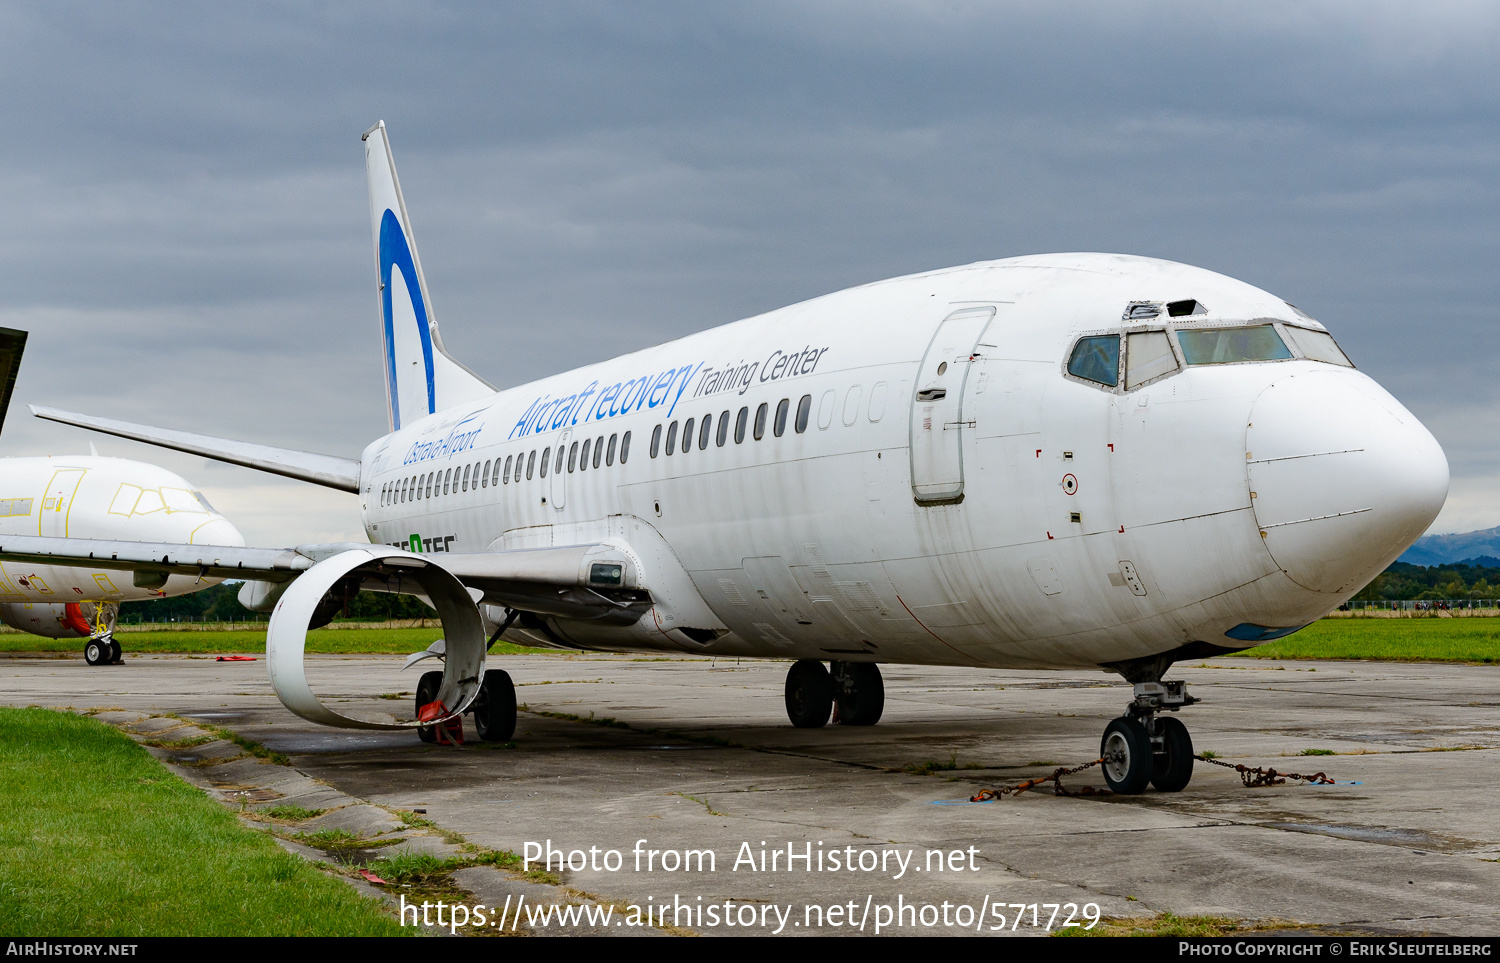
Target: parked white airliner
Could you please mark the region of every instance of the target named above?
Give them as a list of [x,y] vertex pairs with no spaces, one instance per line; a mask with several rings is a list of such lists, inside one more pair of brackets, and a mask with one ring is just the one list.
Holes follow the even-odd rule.
[[[438,334],[382,122],[365,134],[390,430],[353,461],[40,409],[41,416],[358,492],[371,545],[313,545],[278,551],[0,537],[0,558],[108,558],[122,568],[250,578],[241,600],[274,611],[267,642],[271,679],[283,703],[307,720],[352,727],[416,726],[471,711],[482,738],[508,739],[514,724],[514,691],[502,670],[485,671],[486,636],[579,649],[686,652],[793,659],[784,697],[793,724],[809,726],[874,723],[884,702],[877,662],[994,667],[1104,667],[1134,684],[1134,698],[1101,742],[1107,782],[1119,792],[1183,789],[1192,774],[1192,742],[1173,712],[1192,702],[1181,682],[1161,679],[1173,661],[1239,650],[1295,632],[1353,595],[1427,529],[1447,496],[1448,464],[1433,437],[1398,401],[1352,365],[1320,323],[1275,296],[1218,274],[1161,260],[1101,254],[1061,254],[985,262],[869,284],[499,392],[448,355]],[[418,720],[358,718],[319,702],[303,674],[304,635],[360,587],[424,595],[440,613],[447,664],[418,685]]]
[[[0,535],[34,535],[51,538],[71,537],[244,545],[242,535],[182,478],[152,464],[93,455],[0,458]],[[85,659],[92,665],[121,661],[122,651],[113,634],[120,603],[193,593],[221,580],[143,571],[125,580],[118,568],[88,567],[0,561],[0,620],[16,629],[51,638],[83,638]],[[8,411],[28,336],[26,331],[0,327],[0,425]]]
[[[51,456],[0,458],[0,536],[21,535],[244,546],[243,537],[231,523],[212,508],[203,495],[181,477],[157,466],[131,460],[94,456]],[[196,592],[222,581],[219,577],[137,571],[134,575],[110,568],[0,561],[0,620],[14,628],[50,638],[85,638],[84,657],[92,665],[119,661],[123,652],[113,630],[121,602],[147,600]]]

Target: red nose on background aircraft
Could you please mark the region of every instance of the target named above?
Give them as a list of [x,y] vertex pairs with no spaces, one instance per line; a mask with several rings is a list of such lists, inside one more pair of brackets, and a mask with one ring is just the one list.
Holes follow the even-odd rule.
[[[484,739],[509,739],[515,725],[514,692],[506,672],[484,666],[495,639],[574,649],[686,653],[791,659],[784,699],[793,725],[870,724],[882,715],[881,663],[993,668],[1105,668],[1134,685],[1133,700],[1103,734],[1106,782],[1119,793],[1181,790],[1192,776],[1192,740],[1175,713],[1192,702],[1183,683],[1162,678],[1175,661],[1237,651],[1293,632],[1341,605],[1428,528],[1448,494],[1448,465],[1435,439],[1404,406],[1352,364],[1321,324],[1276,296],[1212,272],[1161,260],[1105,254],[1055,254],[983,262],[864,285],[499,392],[446,352],[433,317],[383,122],[365,134],[390,430],[354,461],[36,408],[40,416],[358,493],[369,544],[305,545],[281,550],[4,537],[0,558],[107,563],[122,569],[247,578],[241,601],[274,613],[266,641],[271,679],[285,706],[310,721],[355,728],[417,728],[468,711]],[[418,594],[439,612],[445,670],[422,676],[413,719],[397,719],[376,700],[354,709],[320,703],[303,674],[304,637],[360,589]]]

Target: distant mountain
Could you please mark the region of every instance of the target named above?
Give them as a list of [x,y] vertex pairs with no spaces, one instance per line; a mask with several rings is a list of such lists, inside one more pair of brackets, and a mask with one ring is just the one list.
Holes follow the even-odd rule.
[[[1500,527],[1490,529],[1458,534],[1424,536],[1397,559],[1401,562],[1426,566],[1472,561],[1478,564],[1489,564],[1500,556]],[[1489,557],[1486,561],[1476,562],[1482,557]]]

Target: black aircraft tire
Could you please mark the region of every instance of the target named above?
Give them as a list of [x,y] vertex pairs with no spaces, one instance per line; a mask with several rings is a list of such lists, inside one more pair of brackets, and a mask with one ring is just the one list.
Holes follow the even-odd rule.
[[1194,765],[1194,756],[1191,738],[1184,724],[1174,717],[1167,717],[1159,720],[1163,738],[1163,751],[1155,754],[1151,783],[1161,792],[1179,792],[1187,786],[1191,778]]
[[112,649],[108,642],[98,639],[91,639],[86,643],[84,655],[87,665],[96,666],[106,664],[112,660]]
[[834,696],[834,686],[828,672],[820,661],[805,659],[794,663],[788,671],[784,691],[785,702],[788,716],[793,725],[798,728],[817,728],[826,725],[831,715]]
[[123,651],[120,643],[116,639],[111,639],[109,643],[111,652],[110,659],[110,663],[119,663],[123,661]]
[[876,724],[883,714],[884,698],[883,681],[877,663],[853,663],[834,663],[833,679],[840,724],[854,726],[868,726]]
[[[430,671],[422,675],[418,683],[415,694],[416,712],[420,713],[421,708],[435,700],[441,688],[443,676],[443,671]],[[419,726],[416,732],[423,743],[435,743],[437,739],[436,727],[431,726]]]
[[1122,795],[1137,795],[1144,792],[1153,774],[1154,756],[1149,735],[1141,722],[1131,717],[1119,717],[1109,723],[1101,740],[1100,754],[1105,759],[1102,765],[1105,781],[1112,792]]
[[481,740],[489,742],[506,742],[514,735],[517,717],[516,698],[513,682],[505,670],[487,670],[484,674],[480,690],[473,703],[472,714],[477,732]]

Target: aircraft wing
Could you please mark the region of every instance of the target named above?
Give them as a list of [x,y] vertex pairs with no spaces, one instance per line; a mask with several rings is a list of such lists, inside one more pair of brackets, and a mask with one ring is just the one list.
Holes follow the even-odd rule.
[[358,493],[361,467],[359,460],[232,440],[75,413],[44,406],[29,405],[31,412],[37,417],[231,463],[350,492]]
[[287,581],[313,566],[317,560],[290,549],[268,549],[228,546],[137,542],[97,539],[9,535],[0,535],[0,560],[67,566],[272,581]]
[[[597,619],[630,624],[652,605],[652,595],[638,584],[638,577],[615,547],[601,542],[582,545],[466,554],[438,553],[408,556],[413,560],[445,568],[468,588],[481,591],[486,602],[528,612],[580,619]],[[351,551],[369,550],[372,545],[359,543],[310,544],[288,549],[120,541],[99,539],[0,535],[0,560],[281,583],[288,582],[320,562]],[[361,589],[420,594],[414,583],[401,577],[403,556],[384,559],[388,574],[363,573]]]

